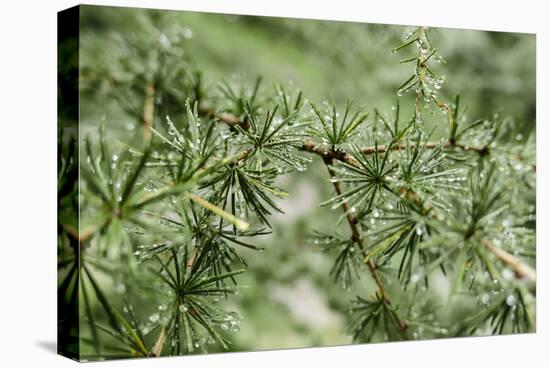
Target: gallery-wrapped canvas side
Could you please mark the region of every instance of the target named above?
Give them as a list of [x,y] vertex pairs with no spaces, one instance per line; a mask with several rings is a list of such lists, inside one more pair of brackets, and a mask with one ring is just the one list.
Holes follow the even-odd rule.
[[58,215],[57,242],[58,264],[58,313],[57,317],[58,329],[58,353],[72,359],[80,359],[79,317],[80,251],[78,189],[79,166],[78,162],[79,100],[78,88],[79,54],[79,18],[80,8],[77,6],[58,13],[58,84],[57,88],[58,108],[58,146],[57,151]]

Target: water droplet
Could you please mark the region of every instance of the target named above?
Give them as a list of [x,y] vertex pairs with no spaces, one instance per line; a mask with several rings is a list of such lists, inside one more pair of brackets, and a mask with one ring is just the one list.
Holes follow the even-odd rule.
[[160,42],[162,46],[166,47],[170,47],[171,43],[167,36],[163,33],[161,33],[159,37],[159,42]]
[[416,273],[411,276],[411,282],[414,284],[419,283],[417,282],[421,279],[421,275],[420,273]]
[[503,269],[502,272],[502,276],[505,280],[509,281],[513,279],[514,279],[514,274],[511,270],[507,269]]
[[115,287],[115,289],[116,293],[120,294],[124,294],[126,291],[126,287],[124,283],[117,283]]

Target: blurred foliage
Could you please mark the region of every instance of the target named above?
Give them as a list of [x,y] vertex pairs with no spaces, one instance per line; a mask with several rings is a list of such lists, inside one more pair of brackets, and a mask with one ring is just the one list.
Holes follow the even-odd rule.
[[[216,82],[221,78],[244,77],[252,80],[258,75],[262,75],[267,83],[292,82],[303,90],[305,96],[314,100],[331,98],[338,103],[344,102],[350,97],[359,103],[385,110],[393,105],[395,88],[407,79],[410,68],[397,65],[400,57],[391,51],[413,27],[324,21],[183,12],[156,12],[156,26],[168,39],[177,38],[183,47],[177,51],[207,72],[207,84]],[[433,29],[432,35],[439,51],[448,62],[443,66],[449,83],[441,92],[446,99],[461,93],[468,108],[468,114],[477,118],[491,117],[496,111],[511,117],[524,128],[529,130],[534,128],[535,109],[535,36],[526,34],[447,29]],[[102,60],[117,59],[137,51],[131,45],[150,44],[146,41],[159,42],[158,35],[135,31],[148,28],[150,11],[102,8],[88,8],[82,19],[83,73],[88,65],[98,68]],[[119,71],[115,64],[111,64],[109,70],[117,77]]]

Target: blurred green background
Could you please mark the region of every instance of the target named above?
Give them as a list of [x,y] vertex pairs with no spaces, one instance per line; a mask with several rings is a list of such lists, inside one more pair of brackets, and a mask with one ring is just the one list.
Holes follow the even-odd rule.
[[[116,61],[132,54],[132,48],[140,43],[165,45],[178,38],[181,58],[203,71],[206,85],[213,86],[222,79],[240,78],[251,81],[258,75],[263,75],[267,89],[276,82],[291,83],[302,89],[307,98],[316,102],[331,98],[341,107],[348,97],[372,112],[374,107],[389,113],[397,97],[396,88],[410,76],[414,65],[398,63],[405,56],[391,52],[414,27],[183,12],[84,6],[81,15],[81,64],[82,76],[81,122],[84,127],[96,127],[103,115],[110,127],[130,128],[135,123],[108,94],[108,83],[87,88],[86,76],[91,69],[119,78],[129,77]],[[349,293],[328,278],[334,255],[325,253],[307,239],[314,230],[335,231],[348,236],[346,225],[335,226],[340,213],[318,208],[317,204],[331,196],[332,190],[322,163],[314,162],[305,174],[298,172],[284,178],[278,185],[289,191],[289,197],[279,202],[286,214],[273,216],[273,235],[256,239],[256,244],[266,248],[265,252],[242,251],[250,267],[239,284],[246,285],[238,295],[230,298],[228,307],[236,309],[243,317],[239,332],[231,335],[232,350],[250,350],[346,344],[352,340],[345,333],[348,302],[357,294],[367,295],[371,285],[369,276],[365,272]],[[470,120],[491,116],[496,112],[511,117],[520,129],[528,132],[535,129],[535,35],[448,29],[432,29],[431,41],[448,62],[435,68],[448,79],[439,94],[442,101],[450,101],[457,92],[469,108],[467,114]],[[445,305],[449,285],[442,279],[435,279],[436,286],[428,295],[430,302]],[[459,302],[456,309],[440,308],[439,317],[452,319],[464,315]],[[404,111],[412,111],[413,96],[405,95],[401,100]],[[431,118],[434,123],[443,117],[437,110]],[[144,300],[143,309],[149,309],[153,306]]]

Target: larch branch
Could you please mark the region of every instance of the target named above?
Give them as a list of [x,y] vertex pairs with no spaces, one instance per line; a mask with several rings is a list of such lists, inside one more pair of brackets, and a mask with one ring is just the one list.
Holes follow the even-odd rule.
[[[522,279],[528,279],[535,282],[536,278],[536,271],[528,265],[515,256],[509,253],[503,249],[493,244],[485,239],[480,242],[502,262],[515,272],[517,278]],[[333,151],[327,150],[312,143],[304,144],[303,150],[311,152],[320,155],[325,161],[328,159],[336,159],[351,165],[358,167],[360,167],[356,160],[350,155],[343,150]],[[413,191],[407,190],[407,196],[411,195],[418,196]]]
[[[345,201],[342,206],[346,216],[346,218],[352,233],[352,239],[357,245],[365,257],[369,254],[364,248],[363,241],[357,225],[357,219],[350,213],[348,204]],[[381,278],[377,270],[376,264],[370,258],[366,263],[366,264],[373,279],[378,287],[379,294],[387,305],[391,305],[391,302],[386,292]],[[324,162],[331,177],[334,188],[337,195],[341,195],[343,193],[332,165],[332,158],[323,158]],[[396,321],[400,330],[404,332],[408,329],[407,324],[396,315]]]
[[[321,146],[311,141],[307,141],[302,144],[301,150],[316,154],[323,158],[332,177],[334,177],[334,170],[331,164],[333,159],[358,167],[359,164],[353,156],[342,149],[333,149]],[[526,278],[534,282],[536,278],[536,271],[516,257],[503,249],[496,246],[487,240],[482,240],[482,244],[488,248],[495,256],[507,266],[514,271],[517,277],[522,279]],[[434,149],[441,145],[445,148],[454,148],[466,151],[471,151],[483,155],[488,154],[489,148],[485,147],[468,146],[457,142],[449,140],[443,143],[435,142],[428,142],[422,145],[428,149]],[[415,144],[401,144],[371,146],[362,147],[360,151],[364,154],[385,153],[388,149],[391,151],[398,151],[407,149],[415,146]],[[218,115],[218,121],[225,123],[231,126],[238,124],[243,124],[236,116],[229,114]],[[356,219],[348,214],[346,214],[353,236],[356,236],[353,227],[357,230]],[[215,111],[203,109],[202,114],[206,116],[213,116]],[[338,182],[333,183],[338,196],[342,193]],[[342,206],[346,212],[348,212],[347,203]],[[369,267],[370,270],[372,264],[375,271],[376,267],[373,262]],[[413,191],[408,194],[417,195]]]

